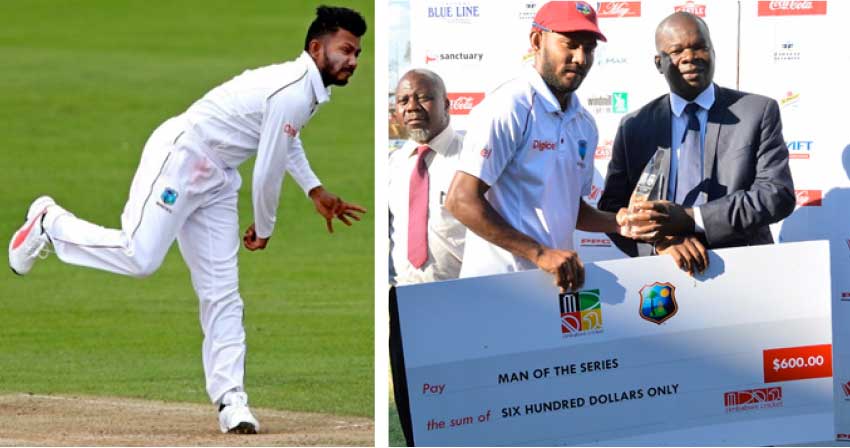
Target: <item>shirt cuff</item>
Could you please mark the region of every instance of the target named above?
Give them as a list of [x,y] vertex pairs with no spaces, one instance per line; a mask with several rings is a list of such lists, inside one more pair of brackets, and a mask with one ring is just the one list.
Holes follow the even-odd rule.
[[316,176],[312,178],[304,181],[304,183],[300,185],[305,195],[308,196],[310,191],[315,188],[322,185],[322,184]]
[[705,233],[704,222],[701,214],[700,207],[693,207],[694,221],[694,231],[697,233]]

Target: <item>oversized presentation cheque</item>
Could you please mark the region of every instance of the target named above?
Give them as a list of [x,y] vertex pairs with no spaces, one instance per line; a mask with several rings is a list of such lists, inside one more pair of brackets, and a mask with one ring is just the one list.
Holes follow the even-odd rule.
[[668,256],[587,263],[585,288],[575,294],[559,294],[549,274],[532,271],[400,287],[394,291],[397,302],[414,441],[419,446],[440,445],[768,445],[833,440],[834,421],[829,250],[827,242],[819,241],[711,251],[707,273],[691,277],[679,270]]

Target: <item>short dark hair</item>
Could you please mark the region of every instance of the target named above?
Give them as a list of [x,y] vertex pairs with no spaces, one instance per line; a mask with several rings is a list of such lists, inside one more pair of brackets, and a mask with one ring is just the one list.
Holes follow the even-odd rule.
[[343,7],[332,7],[321,5],[316,10],[316,17],[309,27],[305,40],[304,50],[308,51],[310,41],[324,35],[334,33],[341,28],[347,30],[355,36],[360,37],[365,34],[367,27],[365,20],[357,11]]

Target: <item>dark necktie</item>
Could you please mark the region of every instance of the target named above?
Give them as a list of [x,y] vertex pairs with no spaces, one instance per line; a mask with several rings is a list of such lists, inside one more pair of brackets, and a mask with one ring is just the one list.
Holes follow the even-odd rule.
[[696,112],[702,108],[697,103],[689,103],[684,111],[687,122],[687,128],[684,134],[679,155],[675,202],[686,207],[691,207],[698,197],[702,180],[702,157],[700,145],[700,125]]
[[427,235],[429,183],[429,176],[427,166],[425,162],[425,157],[432,149],[426,145],[422,145],[417,148],[418,157],[410,178],[409,191],[408,234],[408,259],[415,268],[420,268],[427,261],[428,253]]

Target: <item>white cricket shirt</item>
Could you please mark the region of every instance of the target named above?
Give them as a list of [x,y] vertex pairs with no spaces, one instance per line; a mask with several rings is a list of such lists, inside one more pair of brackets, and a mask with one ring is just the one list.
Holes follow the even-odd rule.
[[[528,67],[519,77],[505,83],[489,95],[471,114],[469,129],[464,141],[458,169],[480,179],[491,187],[485,197],[511,226],[545,246],[560,249],[573,249],[573,236],[578,214],[580,197],[590,193],[593,175],[593,156],[598,140],[598,132],[593,118],[584,108],[574,93],[567,111],[562,111],[558,102],[535,69]],[[467,231],[461,277],[495,274],[537,268],[533,263],[486,241],[473,232]]]
[[296,60],[246,71],[212,90],[191,106],[183,115],[189,127],[183,137],[197,144],[213,158],[225,166],[235,168],[250,157],[256,155],[253,177],[253,202],[255,229],[258,237],[267,238],[273,231],[284,172],[289,172],[305,193],[321,184],[309,166],[300,139],[300,131],[314,114],[319,105],[329,101],[330,90],[324,86],[318,69],[309,54],[303,52]]
[[461,266],[466,229],[444,206],[446,194],[457,168],[457,163],[462,143],[462,137],[449,126],[426,144],[434,151],[425,156],[429,179],[428,220],[427,219],[428,257],[423,267],[416,268],[408,261],[407,252],[409,197],[409,187],[411,174],[415,168],[418,157],[416,148],[422,145],[410,140],[391,154],[389,162],[389,178],[388,201],[390,220],[391,265],[390,283],[401,285],[445,280],[458,278]]

